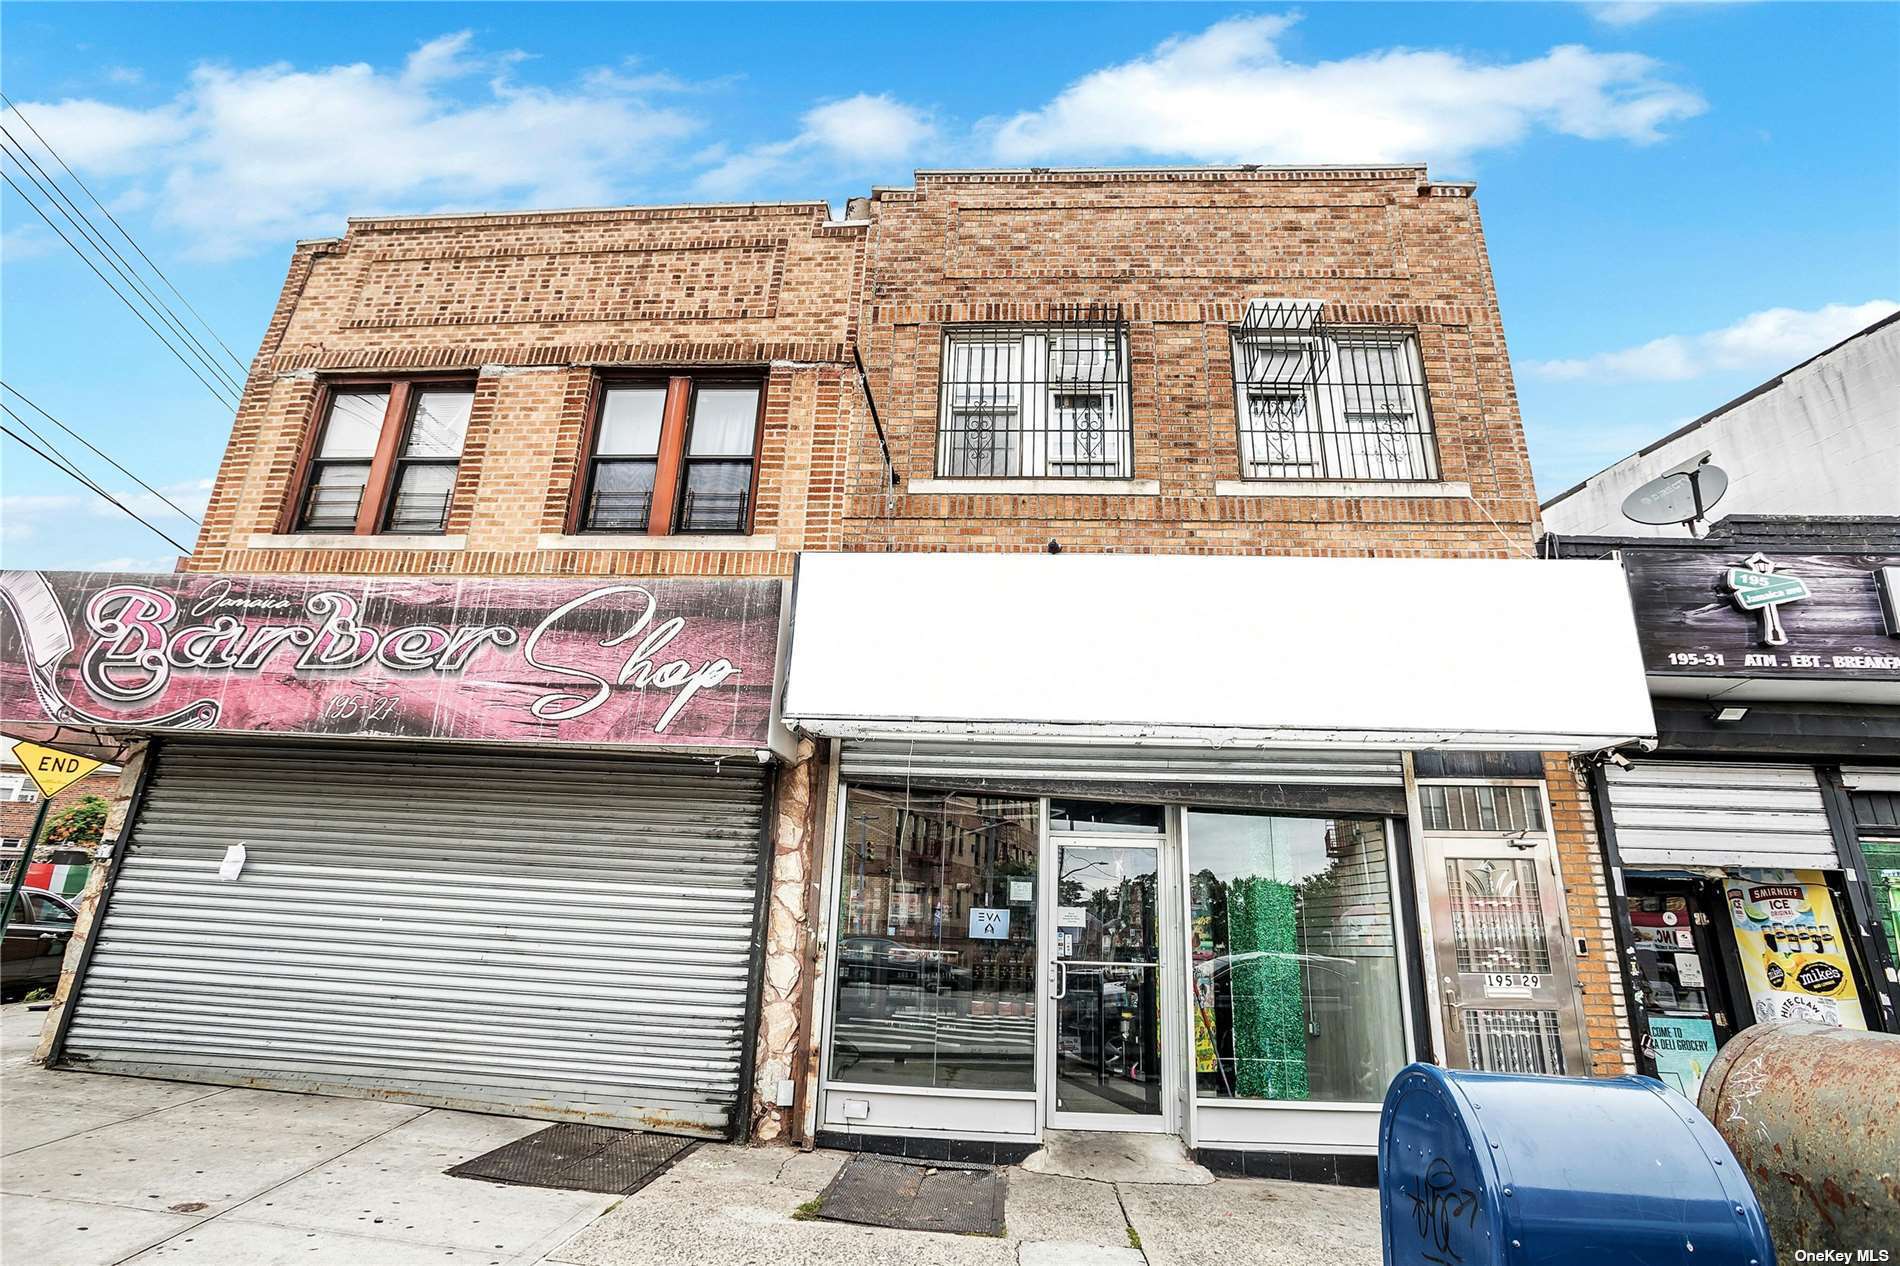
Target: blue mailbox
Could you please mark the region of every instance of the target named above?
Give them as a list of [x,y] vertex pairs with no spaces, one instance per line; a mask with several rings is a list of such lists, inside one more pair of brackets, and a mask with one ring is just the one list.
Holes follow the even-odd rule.
[[1401,1071],[1388,1090],[1381,1115],[1379,1150],[1382,1233],[1386,1266],[1608,1266],[1776,1266],[1774,1251],[1756,1198],[1722,1138],[1689,1102],[1652,1079],[1630,1076],[1602,1080],[1453,1071],[1420,1062]]

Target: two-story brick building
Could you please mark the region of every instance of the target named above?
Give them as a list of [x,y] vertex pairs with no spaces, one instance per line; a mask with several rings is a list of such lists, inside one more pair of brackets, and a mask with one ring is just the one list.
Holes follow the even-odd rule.
[[[1384,1084],[1410,1058],[1539,1072],[1623,1072],[1630,1054],[1593,824],[1569,757],[1651,734],[1622,573],[1608,562],[1549,569],[1529,560],[1537,510],[1472,189],[1409,167],[934,173],[852,202],[837,223],[817,204],[355,220],[343,240],[302,244],[250,380],[200,542],[178,577],[7,577],[21,649],[0,681],[0,718],[152,738],[123,781],[129,850],[95,886],[43,1050],[55,1060],[703,1130],[937,1155],[1017,1155],[1064,1127],[1162,1131],[1247,1172],[1363,1180]],[[156,925],[155,907],[184,893],[219,914],[188,951]]]
[[1649,726],[1614,568],[1549,578],[1529,560],[1538,511],[1473,190],[1410,168],[926,172],[855,207],[870,228],[861,345],[879,425],[855,433],[842,556],[802,560],[784,708],[791,725],[836,743],[824,894],[816,900],[822,976],[802,1079],[802,1129],[833,1145],[984,1158],[1024,1154],[1052,1128],[1177,1133],[1206,1158],[1261,1174],[1369,1181],[1379,1099],[1408,1058],[1528,1072],[1616,1073],[1630,1066],[1608,911],[1586,798],[1565,754],[1640,738]]
[[[804,751],[774,713],[785,588],[799,550],[839,544],[863,226],[833,224],[821,203],[356,219],[344,238],[300,243],[250,377],[194,553],[170,576],[8,574],[3,716],[11,730],[83,746],[88,734],[150,741],[128,763],[114,832],[125,848],[91,893],[44,1053],[77,1065],[713,1132],[741,1129],[759,1007],[773,846],[801,853],[798,813]],[[182,902],[204,914],[187,937],[162,922]]]

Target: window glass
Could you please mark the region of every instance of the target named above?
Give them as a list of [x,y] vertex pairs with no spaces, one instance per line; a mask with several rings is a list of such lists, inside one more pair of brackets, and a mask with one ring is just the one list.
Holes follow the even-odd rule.
[[1053,799],[1050,806],[1051,829],[1055,831],[1123,832],[1158,833],[1164,829],[1164,809],[1159,805],[1064,799]]
[[472,407],[473,392],[429,390],[417,393],[405,456],[416,458],[455,458],[460,456]]
[[658,451],[667,390],[662,387],[648,388],[616,388],[605,391],[596,452],[602,456],[655,456]]
[[686,466],[679,527],[682,532],[730,532],[742,530],[746,521],[752,471],[751,462],[691,462]]
[[1415,336],[1405,332],[1365,329],[1300,343],[1235,339],[1234,358],[1244,475],[1261,479],[1425,480],[1439,476],[1424,379]]
[[1900,838],[1886,839],[1863,838],[1862,851],[1868,868],[1875,915],[1884,930],[1893,958],[1900,962]]
[[388,391],[349,391],[333,395],[318,457],[326,460],[374,458],[389,401]]
[[1405,1061],[1405,1030],[1399,983],[1398,942],[1389,877],[1385,823],[1377,818],[1303,818],[1195,811],[1187,814],[1194,1008],[1194,1064],[1198,1091],[1203,1097],[1295,1101],[1377,1103]]
[[44,925],[68,925],[74,923],[74,915],[66,906],[49,898],[35,894],[24,894],[30,906],[30,915],[33,922]]
[[687,452],[692,456],[725,456],[750,458],[754,450],[754,431],[757,414],[758,393],[755,389],[705,388],[696,392]]
[[312,530],[349,530],[354,527],[370,471],[369,464],[358,465],[327,465],[318,467],[314,476],[303,524],[305,528]]
[[655,461],[614,460],[597,462],[585,525],[595,530],[618,531],[645,531],[648,525],[657,467]]
[[985,1090],[1034,1090],[1036,1018],[1036,917],[1038,821],[1037,802],[967,794],[924,794],[853,787],[848,792],[840,880],[836,994],[830,1074],[837,1081],[882,1085]]
[[394,533],[431,533],[441,531],[446,523],[448,508],[457,474],[455,464],[431,464],[406,465],[399,471],[397,485],[391,505],[388,530]]

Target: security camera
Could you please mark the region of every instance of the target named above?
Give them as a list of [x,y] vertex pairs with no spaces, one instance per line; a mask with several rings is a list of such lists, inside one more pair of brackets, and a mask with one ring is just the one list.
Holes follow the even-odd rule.
[[1608,755],[1608,760],[1621,768],[1627,769],[1632,767],[1630,762],[1620,751],[1611,751]]
[[767,765],[771,763],[774,758],[774,754],[768,749],[755,749],[754,754],[758,762],[762,765]]

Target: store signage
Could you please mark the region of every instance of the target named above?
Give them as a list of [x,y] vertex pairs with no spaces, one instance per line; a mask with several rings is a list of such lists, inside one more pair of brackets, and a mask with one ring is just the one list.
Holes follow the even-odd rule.
[[1681,676],[1900,681],[1900,637],[1883,613],[1881,573],[1893,573],[1900,561],[1886,555],[1806,555],[1770,558],[1758,552],[1744,557],[1701,549],[1629,551],[1624,557],[1647,672],[1654,676]]
[[1859,1029],[1866,1028],[1832,896],[1818,871],[1752,871],[1723,880],[1736,946],[1757,1023],[1804,1022]]
[[1684,1017],[1667,1017],[1652,1015],[1648,1019],[1648,1038],[1644,1049],[1656,1065],[1657,1078],[1691,1101],[1695,1099],[1700,1083],[1717,1050],[1713,1022],[1706,1018]]
[[1732,592],[1736,605],[1744,611],[1760,613],[1762,622],[1761,641],[1763,645],[1776,646],[1786,645],[1788,639],[1779,617],[1779,609],[1782,604],[1808,599],[1810,593],[1805,583],[1797,577],[1787,574],[1776,574],[1776,564],[1758,551],[1746,560],[1742,566],[1728,568],[1724,582]]
[[987,908],[977,907],[970,910],[969,936],[974,939],[1008,940],[1011,911],[1005,908]]
[[778,580],[666,580],[565,581],[13,572],[0,575],[0,723],[185,731],[231,731],[383,738],[549,741],[603,744],[760,747],[767,741],[782,597]]

